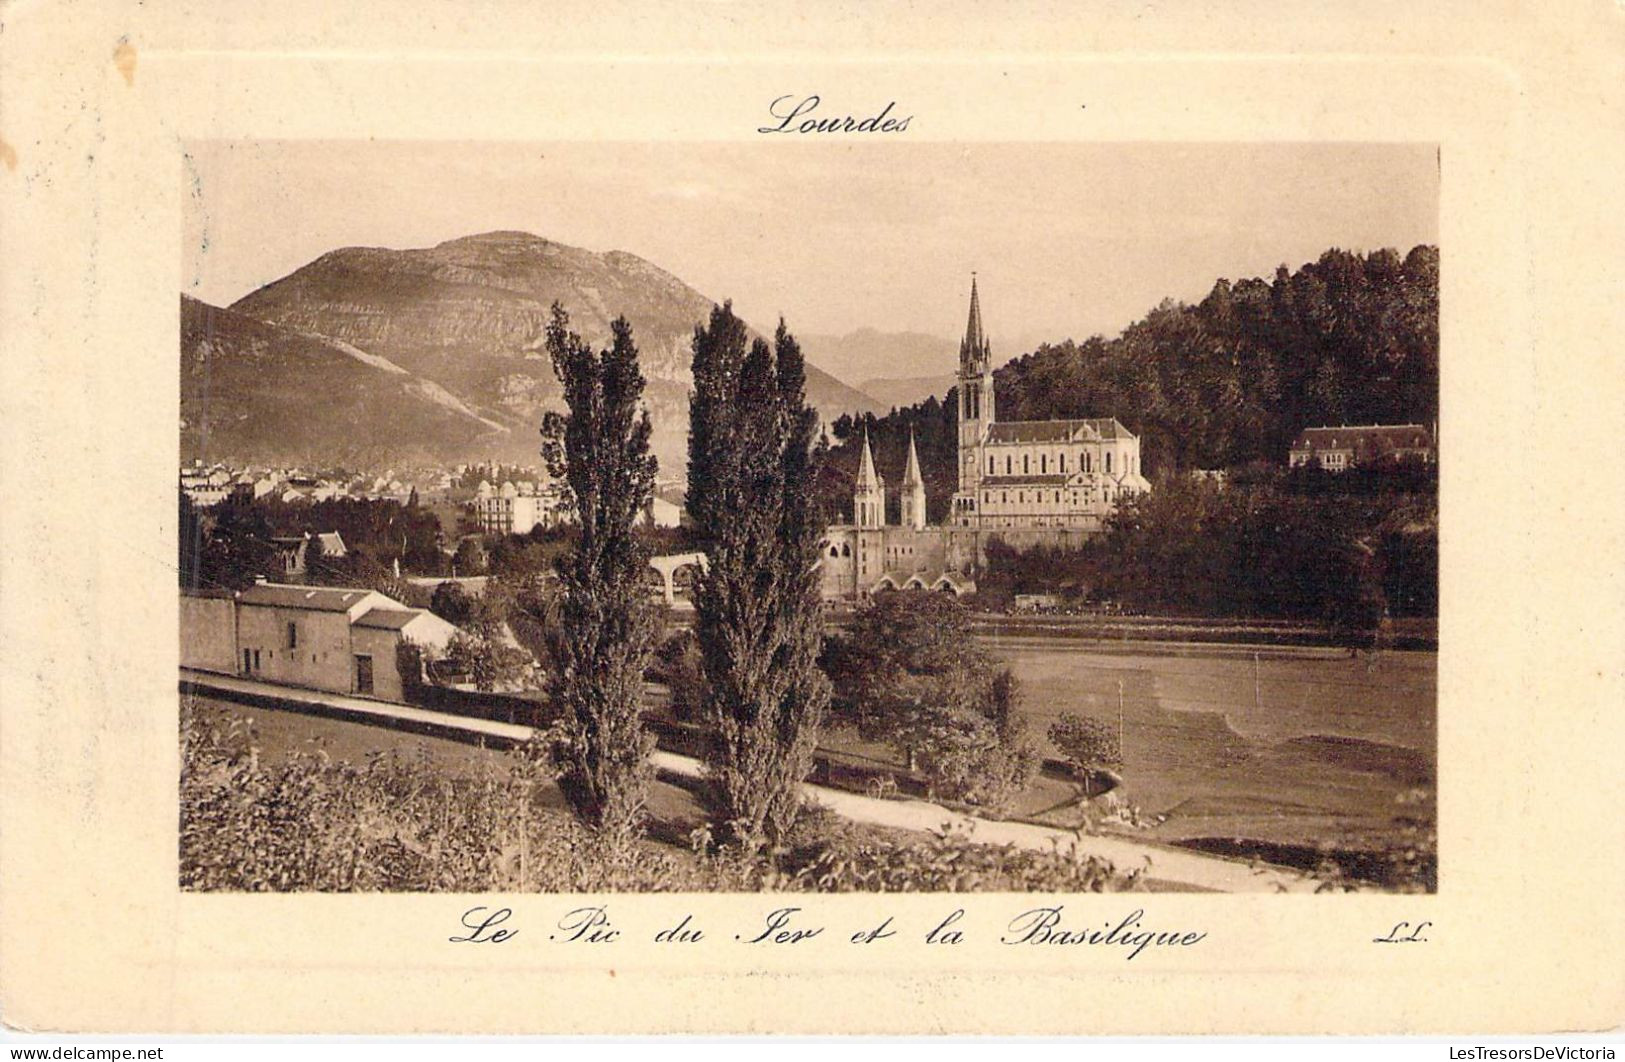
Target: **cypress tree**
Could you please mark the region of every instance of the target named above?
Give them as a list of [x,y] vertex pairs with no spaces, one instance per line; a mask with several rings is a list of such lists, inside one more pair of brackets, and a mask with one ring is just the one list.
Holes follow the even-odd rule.
[[823,631],[816,559],[823,525],[813,500],[813,486],[824,452],[814,444],[818,419],[805,400],[805,366],[799,347],[781,320],[772,348],[760,339],[747,346],[746,327],[725,303],[694,333],[688,507],[710,561],[695,590],[696,628],[705,680],[704,715],[717,731],[709,762],[717,833],[749,851],[784,842],[801,806],[801,783],[811,769],[818,728],[829,696],[828,681],[816,665]]
[[554,752],[561,770],[560,785],[576,815],[596,831],[611,857],[628,853],[643,815],[652,771],[648,760],[655,741],[640,722],[644,672],[651,659],[658,623],[645,587],[646,551],[634,533],[634,523],[651,496],[657,463],[649,451],[650,417],[640,404],[645,383],[629,323],[623,317],[612,323],[612,347],[599,354],[568,328],[568,314],[555,302],[545,340],[570,413],[549,419],[543,452],[552,474],[568,483],[579,525],[572,549],[557,562],[562,593],[549,647],[554,665],[548,686],[565,722],[565,739]]

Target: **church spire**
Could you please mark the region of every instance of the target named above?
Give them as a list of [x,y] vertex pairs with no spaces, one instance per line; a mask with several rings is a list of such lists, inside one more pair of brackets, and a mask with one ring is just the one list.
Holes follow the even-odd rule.
[[917,484],[923,484],[917,454],[914,431],[911,426],[906,468],[901,486],[905,489]]
[[879,483],[875,465],[872,454],[867,430],[865,430],[862,452],[856,487],[859,492],[875,491],[879,489]]
[[967,365],[988,358],[990,354],[990,347],[983,325],[975,273],[973,271],[969,313],[966,331],[961,347],[961,363]]
[[914,434],[911,426],[907,463],[900,493],[900,514],[903,527],[922,531],[926,525],[926,494],[920,470]]
[[885,526],[885,492],[884,481],[877,473],[869,441],[867,429],[865,430],[863,447],[857,479],[854,489],[854,523],[860,528],[878,528]]

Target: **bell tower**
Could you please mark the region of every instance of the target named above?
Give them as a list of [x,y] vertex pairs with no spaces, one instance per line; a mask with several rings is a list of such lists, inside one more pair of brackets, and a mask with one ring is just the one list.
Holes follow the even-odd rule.
[[961,525],[976,525],[976,499],[982,475],[981,448],[995,419],[994,385],[990,346],[983,324],[975,273],[973,272],[967,328],[960,349],[960,359],[957,377],[958,397],[958,492],[955,497],[953,519]]
[[885,494],[884,481],[877,473],[867,433],[865,432],[859,471],[854,491],[854,523],[860,530],[885,527]]
[[960,489],[973,489],[979,477],[974,451],[986,438],[987,428],[995,419],[993,378],[990,345],[984,329],[976,280],[973,272],[967,328],[961,344],[958,378],[960,406],[959,413]]
[[911,427],[906,469],[901,486],[900,508],[902,526],[914,530],[923,530],[926,525],[926,496],[917,453],[914,435]]

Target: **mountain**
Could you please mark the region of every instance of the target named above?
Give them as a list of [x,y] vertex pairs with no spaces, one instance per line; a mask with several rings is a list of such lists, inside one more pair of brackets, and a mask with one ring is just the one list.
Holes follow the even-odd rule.
[[386,463],[400,458],[429,459],[442,452],[476,452],[488,441],[510,434],[505,426],[480,415],[436,383],[415,375],[389,360],[334,339],[262,321],[183,296],[180,301],[181,452],[184,461],[197,457],[259,463]]
[[[480,440],[488,457],[537,462],[537,431],[544,410],[561,408],[558,386],[544,348],[544,331],[554,300],[570,313],[572,328],[593,344],[608,344],[612,319],[623,314],[632,324],[647,382],[646,399],[655,423],[654,448],[664,472],[680,472],[686,464],[687,398],[691,382],[689,345],[694,327],[708,317],[714,301],[648,261],[623,251],[596,253],[519,232],[494,232],[447,241],[431,248],[402,250],[354,247],[335,250],[235,302],[230,309],[248,317],[327,338],[380,358],[442,387],[479,416],[506,430]],[[881,411],[874,400],[809,364],[807,386],[809,399],[828,420],[844,412]]]
[[959,349],[958,342],[927,334],[914,332],[887,333],[871,328],[863,328],[840,336],[813,334],[798,337],[809,362],[842,379],[857,380],[876,378],[883,373],[886,379],[951,375],[957,370]]
[[949,390],[957,385],[956,374],[950,372],[931,376],[896,378],[878,378],[865,380],[858,388],[885,407],[898,408],[910,406],[932,396],[941,399]]

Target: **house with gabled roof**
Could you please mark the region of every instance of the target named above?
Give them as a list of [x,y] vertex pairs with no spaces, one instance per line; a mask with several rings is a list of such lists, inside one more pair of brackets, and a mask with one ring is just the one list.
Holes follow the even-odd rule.
[[1368,468],[1413,461],[1431,464],[1436,460],[1435,434],[1424,425],[1374,425],[1361,426],[1331,426],[1308,428],[1300,433],[1289,451],[1289,466],[1294,468],[1313,463],[1328,471],[1339,472],[1358,467]]
[[[402,701],[406,685],[398,667],[400,645],[409,640],[422,648],[427,659],[444,655],[457,628],[426,610],[412,608],[379,592],[360,588],[322,587],[261,582],[227,599],[218,594],[183,595],[181,602],[181,665],[206,670],[234,670],[241,676],[278,684]],[[228,654],[221,647],[228,642],[234,649]]]

